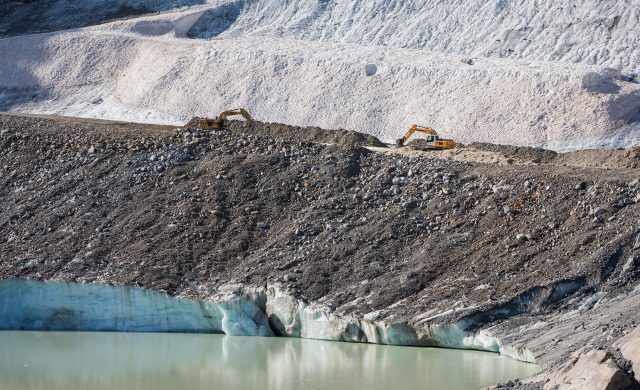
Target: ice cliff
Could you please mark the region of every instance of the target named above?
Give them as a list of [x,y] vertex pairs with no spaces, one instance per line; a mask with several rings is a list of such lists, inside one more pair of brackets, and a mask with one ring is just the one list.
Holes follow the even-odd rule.
[[535,360],[531,352],[503,345],[499,339],[484,331],[473,333],[461,328],[461,324],[423,324],[416,326],[405,323],[394,323],[336,315],[328,307],[296,300],[276,286],[253,288],[237,285],[229,285],[217,290],[208,300],[198,301],[170,296],[163,293],[130,286],[99,285],[27,280],[2,280],[0,284],[0,330],[56,330],[154,332],[199,332],[259,336],[281,336],[340,341],[398,345],[431,346],[499,352],[515,359],[531,362]]

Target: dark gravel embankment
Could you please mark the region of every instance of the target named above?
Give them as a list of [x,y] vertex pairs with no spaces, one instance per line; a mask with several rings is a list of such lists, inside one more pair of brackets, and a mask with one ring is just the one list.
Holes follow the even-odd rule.
[[[0,278],[29,278],[129,284],[197,297],[195,285],[206,284],[214,288],[229,281],[257,285],[278,280],[299,298],[322,301],[342,313],[361,315],[379,310],[380,318],[390,321],[408,320],[422,313],[439,313],[451,308],[462,308],[441,320],[472,319],[477,328],[514,322],[514,327],[534,323],[542,316],[579,307],[581,299],[602,291],[611,297],[629,293],[638,282],[640,259],[640,189],[638,169],[599,169],[562,167],[551,164],[498,166],[482,163],[439,159],[436,151],[419,156],[374,152],[357,145],[371,142],[370,137],[339,132],[336,145],[323,144],[335,138],[273,124],[233,125],[227,130],[208,132],[188,129],[0,115]],[[609,332],[614,340],[633,327],[634,313]],[[566,347],[567,354],[579,347]]]

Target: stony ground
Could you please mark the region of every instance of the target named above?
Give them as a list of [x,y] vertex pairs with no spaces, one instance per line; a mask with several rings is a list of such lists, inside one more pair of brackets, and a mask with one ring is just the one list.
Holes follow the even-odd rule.
[[[637,150],[579,152],[569,155],[482,145],[446,152],[421,151],[419,147],[400,149],[384,148],[376,139],[351,132],[296,128],[275,124],[233,122],[226,130],[211,132],[190,129],[86,120],[2,115],[0,121],[0,276],[4,278],[59,279],[88,282],[132,284],[186,296],[202,297],[201,285],[211,289],[232,282],[260,285],[279,280],[298,298],[322,302],[343,313],[374,316],[390,321],[413,321],[457,309],[435,321],[470,320],[476,329],[490,327],[535,351],[544,365],[558,364],[586,343],[605,350],[640,321],[636,310],[606,321],[612,326],[589,326],[621,309],[618,301],[640,309],[634,290],[640,275],[640,174]],[[582,343],[559,344],[561,353],[546,353],[561,337],[537,338],[546,325],[545,335],[582,329]],[[600,160],[598,168],[587,167]]]

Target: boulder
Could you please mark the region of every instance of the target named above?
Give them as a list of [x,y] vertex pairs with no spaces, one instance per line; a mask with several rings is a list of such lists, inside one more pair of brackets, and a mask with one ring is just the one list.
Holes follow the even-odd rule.
[[631,332],[621,339],[617,344],[620,348],[621,353],[623,357],[631,362],[632,366],[635,376],[636,381],[640,381],[640,325]]
[[582,354],[549,374],[549,380],[544,386],[544,390],[558,389],[563,390],[624,390],[633,388],[633,383],[626,373],[619,368],[612,357],[608,352],[600,350],[592,350]]

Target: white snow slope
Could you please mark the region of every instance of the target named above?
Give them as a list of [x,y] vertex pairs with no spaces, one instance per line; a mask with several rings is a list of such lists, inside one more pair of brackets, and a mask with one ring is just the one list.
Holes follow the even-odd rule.
[[640,1],[585,1],[577,5],[561,2],[524,0],[488,2],[459,0],[425,5],[410,0],[330,2],[322,1],[250,0],[212,4],[76,30],[0,39],[0,60],[0,109],[178,124],[195,115],[210,115],[235,106],[245,106],[258,120],[336,128],[341,127],[367,132],[389,141],[401,135],[412,122],[430,126],[462,142],[480,141],[549,147],[556,150],[640,145],[640,87],[633,75],[640,67]]
[[[438,1],[410,0],[362,0],[340,1],[305,0],[244,0],[221,7],[227,10],[226,15],[238,15],[236,19],[220,37],[259,36],[285,37],[298,39],[345,42],[367,45],[384,45],[407,48],[417,48],[470,56],[493,56],[534,60],[576,62],[609,66],[636,72],[640,70],[640,0],[456,0]],[[220,15],[219,9],[209,13]]]

